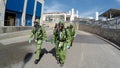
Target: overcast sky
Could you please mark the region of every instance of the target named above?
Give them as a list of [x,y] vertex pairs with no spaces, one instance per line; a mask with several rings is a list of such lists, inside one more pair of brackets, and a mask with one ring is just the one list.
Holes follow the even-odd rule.
[[97,12],[97,10],[100,14],[106,11],[111,8],[120,9],[120,0],[45,0],[44,11],[45,12],[67,12],[73,8],[74,8],[74,9],[79,11],[79,16],[82,17],[95,17],[95,12]]

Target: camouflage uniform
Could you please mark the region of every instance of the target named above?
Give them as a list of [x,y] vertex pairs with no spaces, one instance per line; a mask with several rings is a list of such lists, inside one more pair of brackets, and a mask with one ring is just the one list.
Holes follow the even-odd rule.
[[72,24],[71,26],[70,24],[70,32],[71,40],[71,44],[70,44],[72,47],[72,43],[74,39],[75,35],[75,29]]
[[[58,61],[62,64],[64,64],[66,58],[66,54],[67,40],[68,40],[70,35],[68,35],[66,29],[64,28],[64,24],[60,23],[58,24],[58,28],[55,33],[56,35],[55,39],[56,37],[56,42],[55,40],[56,44],[56,48],[55,46],[56,50],[56,57]],[[62,29],[61,31],[61,27],[62,25]]]
[[46,32],[44,27],[40,25],[39,26],[39,21],[35,21],[34,29],[32,31],[30,37],[30,42],[33,38],[35,40],[36,50],[35,63],[36,65],[40,57],[41,51],[41,46],[44,40],[45,42],[46,38]]
[[58,54],[59,54],[58,48],[59,42],[57,39],[60,38],[57,36],[59,36],[58,32],[59,32],[58,28],[58,24],[55,24],[55,26],[53,32],[53,40],[55,45],[56,57],[57,61],[59,56]]

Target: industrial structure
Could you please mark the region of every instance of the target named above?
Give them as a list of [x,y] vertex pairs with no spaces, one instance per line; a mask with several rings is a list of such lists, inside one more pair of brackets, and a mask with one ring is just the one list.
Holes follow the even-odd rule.
[[41,19],[39,18],[41,18],[44,6],[44,0],[0,0],[0,26],[31,26],[33,25],[33,21],[37,18]]
[[43,16],[43,21],[56,22],[60,21],[58,20],[70,21],[74,21],[76,17],[77,19],[78,17],[78,11],[74,12],[76,11],[72,8],[69,12],[52,12],[44,13]]
[[108,10],[100,15],[99,16],[99,17],[103,17],[107,20],[102,23],[102,27],[105,28],[116,29],[120,29],[120,10],[118,9],[114,9],[112,8]]

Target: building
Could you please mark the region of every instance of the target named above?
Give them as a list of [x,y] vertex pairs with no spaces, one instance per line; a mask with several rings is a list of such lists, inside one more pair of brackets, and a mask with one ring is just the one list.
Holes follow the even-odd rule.
[[108,10],[100,15],[98,16],[100,17],[104,17],[108,20],[110,20],[117,17],[120,17],[120,9],[114,9],[112,8]]
[[0,26],[32,26],[33,24],[33,20],[34,22],[35,18],[39,18],[40,19],[42,15],[44,4],[44,0],[0,0]]
[[76,17],[77,19],[78,17],[78,12],[77,10],[75,14],[74,8],[73,10],[72,8],[69,12],[52,12],[44,13],[43,16],[43,21],[53,22],[57,22],[61,20],[68,21],[74,21]]
[[99,19],[99,14],[100,13],[96,12],[96,16],[95,20],[98,21]]
[[120,29],[120,9],[114,9],[112,8],[108,10],[100,15],[98,16],[100,17],[104,19],[106,20],[103,22],[102,23],[102,28],[116,29]]

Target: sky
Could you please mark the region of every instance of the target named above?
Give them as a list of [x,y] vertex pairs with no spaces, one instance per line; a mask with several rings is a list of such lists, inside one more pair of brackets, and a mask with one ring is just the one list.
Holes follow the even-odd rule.
[[79,17],[95,17],[95,12],[99,12],[99,14],[101,14],[111,8],[118,9],[120,9],[120,0],[45,0],[44,8],[44,12],[69,12],[69,9],[70,11],[73,7],[74,9],[79,11]]

